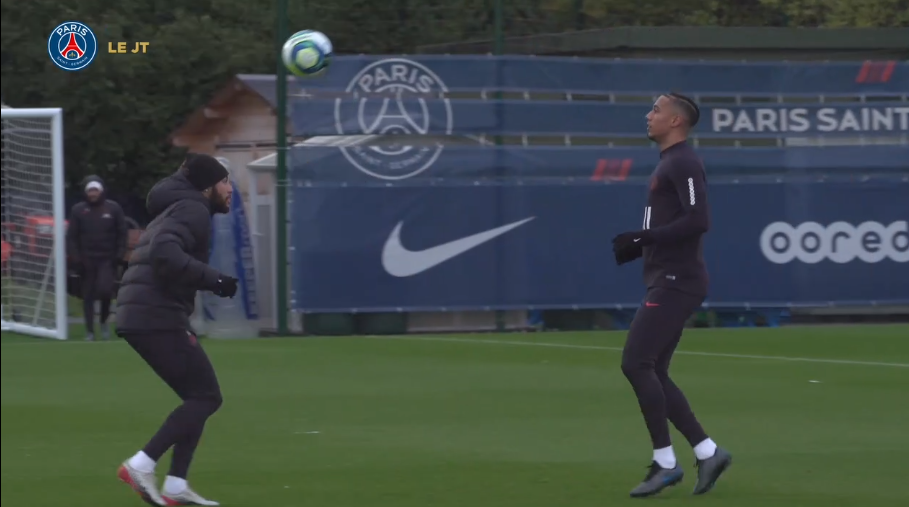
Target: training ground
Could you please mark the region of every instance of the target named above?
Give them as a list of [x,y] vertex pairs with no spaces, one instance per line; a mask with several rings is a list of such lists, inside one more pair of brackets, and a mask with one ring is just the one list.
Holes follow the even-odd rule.
[[[624,333],[564,333],[325,338],[284,338],[204,342],[223,382],[225,406],[209,423],[190,480],[200,493],[235,507],[614,507],[642,504],[627,494],[644,476],[650,457],[649,441],[633,395],[619,369]],[[735,455],[735,464],[714,491],[703,497],[690,497],[695,475],[691,450],[677,433],[673,434],[679,459],[687,474],[682,485],[648,501],[661,506],[690,505],[734,507],[868,507],[905,505],[909,492],[904,476],[909,447],[909,325],[688,330],[671,369],[713,437]],[[116,481],[116,466],[140,447],[178,401],[124,343],[53,342],[4,334],[2,340],[2,501],[3,507],[137,507],[145,504]]]

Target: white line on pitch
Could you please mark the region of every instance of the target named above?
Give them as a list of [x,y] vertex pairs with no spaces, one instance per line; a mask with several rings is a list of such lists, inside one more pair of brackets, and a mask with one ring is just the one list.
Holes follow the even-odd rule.
[[[354,338],[363,338],[373,340],[387,340],[441,342],[502,345],[583,350],[622,351],[622,347],[616,347],[563,343],[518,341],[431,336],[411,335],[385,335],[377,336],[359,336]],[[677,350],[674,354],[693,356],[795,362],[884,367],[909,368],[909,364],[851,360],[758,355],[706,352]],[[54,340],[35,339],[35,341],[4,343],[3,347],[49,343],[86,344],[84,345],[100,343],[77,340],[61,342]],[[270,338],[267,340],[295,339],[297,337],[282,337],[280,338]],[[126,342],[120,340],[112,340],[108,343]],[[329,339],[339,339],[334,337],[315,337]]]
[[[412,335],[404,335],[402,336],[370,336],[369,339],[447,342],[457,343],[505,345],[531,347],[541,347],[586,350],[622,351],[622,347],[616,347],[562,343],[518,341],[448,337],[439,337]],[[793,362],[802,362],[828,364],[886,367],[909,368],[909,364],[850,360],[756,355],[723,353],[718,353],[678,350],[675,354],[706,357],[716,357],[740,359],[769,360]]]

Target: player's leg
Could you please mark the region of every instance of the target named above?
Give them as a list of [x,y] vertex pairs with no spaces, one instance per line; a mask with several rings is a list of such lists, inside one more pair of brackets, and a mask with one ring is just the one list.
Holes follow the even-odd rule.
[[143,450],[132,457],[124,461],[117,470],[117,475],[120,480],[129,486],[147,503],[151,505],[163,506],[167,505],[158,487],[157,478],[155,471],[156,460],[152,458]]
[[658,356],[656,367],[656,372],[663,386],[669,420],[682,434],[693,448],[697,459],[698,475],[698,480],[694,490],[694,494],[702,494],[712,489],[718,478],[731,464],[731,455],[723,449],[718,447],[714,441],[709,437],[694,414],[686,397],[682,391],[674,382],[669,375],[669,369],[672,358],[684,332],[682,327],[671,345]]
[[658,288],[649,290],[644,303],[633,320],[623,352],[622,370],[637,396],[640,408],[649,432],[653,449],[653,464],[644,481],[632,492],[632,496],[651,496],[681,481],[684,472],[677,465],[677,460],[671,444],[669,429],[667,399],[656,367],[658,359],[664,351],[672,347],[678,336],[678,331],[684,324],[691,312],[687,307],[679,304],[676,291]]
[[[183,399],[183,403],[170,414],[158,431],[139,452],[123,465],[129,471],[135,471],[143,475],[143,481],[150,475],[153,481],[156,464],[165,453],[179,442],[187,440],[200,433],[208,417],[220,407],[221,401],[220,390],[213,391],[199,380],[203,378],[193,371],[211,364],[193,336],[183,330],[157,334],[126,336],[126,340],[151,368]],[[164,502],[155,484],[153,492]],[[145,486],[145,492],[152,496]]]
[[[171,445],[153,445],[149,442],[144,448],[122,464],[118,472],[118,477],[129,485],[148,503],[154,505],[167,505],[159,490],[155,470],[157,462]],[[145,362],[173,389],[175,380],[179,377],[177,372],[184,368],[177,364],[167,364],[176,360],[183,362],[178,353],[180,349],[175,342],[173,333],[128,335],[123,338]],[[161,428],[155,436],[160,440]]]
[[86,333],[86,340],[91,341],[94,339],[94,323],[95,293],[97,282],[97,267],[93,260],[85,260],[82,266],[82,286],[83,314]]
[[[651,307],[643,307],[638,310],[630,328],[623,351],[622,364],[622,371],[632,387],[636,396],[655,450],[660,450],[671,446],[665,395],[655,367],[656,361],[664,342],[669,340],[660,335],[666,334]],[[675,455],[661,455],[655,452],[654,459],[665,468],[674,468],[676,463]]]
[[668,348],[663,351],[657,359],[656,368],[656,373],[661,383],[666,401],[668,419],[680,432],[693,447],[709,439],[701,425],[695,416],[685,395],[669,376],[669,368],[673,355],[682,335],[682,330],[679,330],[676,337]]
[[199,423],[189,428],[174,445],[170,470],[164,484],[163,495],[171,505],[218,505],[217,503],[203,498],[194,492],[188,485],[187,478],[194,455],[202,436],[207,419],[220,407],[222,399],[219,383],[213,366],[201,347],[197,346],[199,352],[194,359],[190,378],[179,389],[178,394],[185,400],[200,400],[203,406],[199,413]]

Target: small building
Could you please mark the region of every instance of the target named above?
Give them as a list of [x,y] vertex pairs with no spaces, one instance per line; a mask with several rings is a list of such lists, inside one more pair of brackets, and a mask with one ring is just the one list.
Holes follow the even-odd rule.
[[[277,128],[275,75],[240,74],[231,79],[205,104],[197,109],[176,129],[171,133],[169,139],[172,145],[193,151],[226,158],[229,162],[232,175],[245,197],[248,192],[247,164],[273,153],[276,146],[276,132]],[[294,79],[288,79],[288,94],[301,93]],[[288,125],[288,136],[292,126]]]

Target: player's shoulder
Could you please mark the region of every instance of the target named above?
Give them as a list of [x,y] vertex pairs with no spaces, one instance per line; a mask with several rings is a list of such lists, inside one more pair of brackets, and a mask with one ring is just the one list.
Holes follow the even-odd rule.
[[182,199],[174,202],[174,211],[185,216],[202,216],[200,215],[210,216],[209,208],[199,200],[191,199]]
[[694,175],[702,175],[705,169],[702,158],[692,147],[687,147],[676,154],[672,161],[671,168],[674,173],[688,177]]
[[89,206],[87,202],[83,201],[77,203],[73,206],[71,210],[74,214],[77,213],[81,213],[88,209]]
[[182,199],[174,203],[169,215],[173,219],[178,221],[195,230],[203,228],[207,230],[211,222],[211,214],[208,207],[203,203],[197,200],[189,199]]
[[687,144],[679,150],[676,154],[676,159],[679,163],[686,164],[690,164],[701,165],[701,158],[698,152],[695,148]]
[[121,212],[122,214],[122,207],[116,201],[112,200],[106,200],[105,199],[104,204],[110,212],[111,211],[116,212]]

